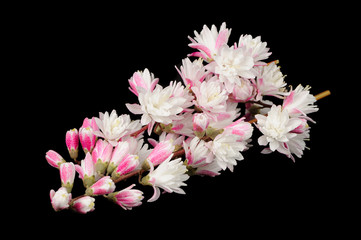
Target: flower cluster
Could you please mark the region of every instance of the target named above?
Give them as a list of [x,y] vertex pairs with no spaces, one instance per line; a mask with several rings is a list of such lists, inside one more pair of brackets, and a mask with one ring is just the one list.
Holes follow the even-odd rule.
[[[308,115],[317,111],[316,101],[319,97],[311,95],[309,86],[304,87],[300,85],[295,88],[288,86],[278,64],[278,60],[269,61],[270,52],[266,42],[262,42],[260,36],[241,35],[237,43],[229,44],[230,30],[224,22],[219,29],[213,25],[210,29],[205,25],[199,34],[196,30],[189,46],[196,51],[183,60],[181,66],[176,68],[182,81],[172,81],[165,87],[158,84],[159,80],[147,69],[135,72],[129,79],[129,89],[139,101],[125,104],[130,112],[141,117],[137,120],[132,120],[128,114],[118,115],[116,111],[99,113],[99,117],[85,118],[82,126],[68,131],[65,140],[69,155],[74,162],[68,162],[57,152],[50,150],[46,153],[46,159],[51,166],[60,170],[61,187],[56,191],[50,190],[51,203],[55,211],[70,209],[80,213],[86,213],[94,210],[96,196],[102,195],[127,210],[142,204],[143,192],[137,188],[150,185],[154,190],[154,194],[146,201],[153,202],[159,198],[161,190],[168,193],[186,194],[183,188],[190,177],[195,175],[215,177],[228,169],[232,171],[239,161],[244,159],[243,152],[251,147],[251,140],[254,130],[259,130],[261,134],[257,141],[260,146],[265,146],[260,153],[271,153],[277,151],[295,161],[295,157],[301,158],[306,147],[305,140],[309,139],[310,131],[309,122],[315,123]],[[72,190],[76,172],[86,188],[84,195],[72,198]],[[137,175],[139,187],[134,184],[116,192],[116,183]],[[79,161],[79,145],[83,150],[85,158]],[[150,138],[153,132],[158,139]],[[244,115],[240,116],[242,107]]]

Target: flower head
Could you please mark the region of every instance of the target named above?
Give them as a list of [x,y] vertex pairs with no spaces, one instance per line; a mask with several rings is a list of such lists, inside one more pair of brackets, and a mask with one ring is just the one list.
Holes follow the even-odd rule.
[[110,178],[110,176],[105,176],[100,179],[86,190],[86,194],[90,196],[101,195],[112,193],[115,189],[115,185],[113,181]]
[[268,117],[258,114],[256,115],[257,121],[257,126],[264,136],[259,137],[258,142],[259,144],[264,146],[269,144],[269,148],[272,152],[276,150],[284,154],[288,155],[290,153],[287,149],[287,143],[293,138],[297,136],[297,132],[292,132],[301,125],[304,124],[302,120],[298,118],[291,118],[286,110],[283,111],[281,106],[273,105],[268,113]]
[[95,200],[93,197],[87,196],[85,196],[78,199],[73,202],[71,208],[77,212],[83,214],[87,214],[85,213],[91,212],[95,210],[94,205],[95,207]]
[[46,157],[47,162],[52,166],[56,168],[59,168],[61,164],[66,162],[61,155],[56,152],[52,150],[49,150],[46,154],[45,159]]
[[260,61],[268,58],[271,54],[269,51],[269,48],[266,47],[268,43],[264,42],[261,42],[261,37],[259,36],[255,38],[254,38],[250,35],[241,35],[238,43],[238,47],[242,48],[254,59],[255,65],[264,65],[266,64]]
[[149,126],[148,129],[149,136],[155,123],[156,122],[166,124],[170,124],[174,120],[181,120],[182,116],[178,115],[187,108],[192,105],[191,101],[193,98],[183,86],[179,83],[171,82],[170,85],[165,88],[159,85],[156,86],[153,92],[146,91],[142,88],[138,88],[138,94],[139,104],[126,104],[127,108],[134,114],[142,114],[141,120],[141,124],[144,125],[150,124],[150,128]]
[[160,195],[160,187],[164,190],[169,193],[174,192],[181,194],[185,194],[184,190],[179,187],[187,185],[184,182],[190,177],[186,174],[187,170],[186,167],[183,163],[180,158],[171,161],[172,155],[171,155],[154,170],[153,164],[149,160],[148,162],[151,168],[149,174],[142,179],[142,183],[146,185],[152,185],[154,190],[154,194],[147,202],[152,202],[157,200]]
[[92,119],[86,118],[84,119],[83,124],[80,128],[79,131],[79,139],[83,149],[85,153],[89,152],[91,153],[95,145],[97,137],[94,133],[94,131],[98,131],[99,129],[95,121],[94,116]]
[[75,176],[75,167],[73,163],[69,162],[68,162],[60,165],[60,175],[62,186],[63,187],[65,187],[69,193],[70,193],[73,187],[74,180]]
[[143,192],[139,190],[135,189],[131,189],[136,185],[132,183],[132,185],[120,191],[109,194],[108,197],[110,199],[120,206],[125,210],[130,210],[134,207],[140,206],[142,204],[143,196]]
[[94,118],[100,131],[94,131],[94,134],[105,139],[114,146],[116,145],[119,139],[136,131],[140,129],[141,127],[139,120],[131,121],[129,114],[125,114],[118,116],[114,109],[109,116],[108,112],[103,113],[99,113],[99,118]]
[[255,78],[255,72],[253,68],[254,64],[254,60],[243,48],[239,48],[235,49],[233,46],[231,47],[225,45],[220,49],[220,53],[214,57],[214,61],[207,65],[207,69],[216,74],[219,74],[219,78],[221,82],[224,82],[227,92],[232,93],[235,84],[240,84],[240,78]]
[[92,185],[95,181],[95,165],[92,159],[92,157],[90,153],[88,152],[86,155],[85,159],[81,161],[81,165],[75,165],[75,168],[79,175],[79,179],[80,177],[83,181],[83,183],[86,188]]
[[313,105],[316,101],[315,97],[309,92],[310,86],[302,87],[302,85],[298,85],[295,89],[295,90],[291,91],[288,96],[284,99],[283,105],[283,109],[288,111],[288,112],[292,117],[296,117],[300,116],[307,117],[307,114],[318,111],[317,105]]
[[228,40],[231,30],[226,28],[226,24],[227,23],[223,22],[218,32],[216,25],[212,25],[210,30],[205,24],[200,34],[194,30],[195,38],[193,39],[189,37],[189,39],[193,42],[188,45],[191,47],[199,50],[199,52],[194,52],[188,56],[192,56],[201,57],[208,62],[212,61],[214,57],[218,54],[219,49],[224,45],[227,44]]
[[130,86],[129,90],[135,94],[137,97],[139,94],[137,88],[140,87],[147,91],[148,91],[152,92],[154,89],[159,80],[158,78],[154,78],[154,74],[149,72],[149,71],[147,68],[143,70],[145,71],[138,71],[134,73],[132,77],[128,80],[130,85]]
[[69,203],[71,199],[71,193],[68,193],[67,189],[65,187],[61,187],[56,192],[53,190],[50,191],[50,198],[52,206],[55,211],[59,211],[65,209],[69,207]]
[[79,135],[78,130],[74,128],[74,129],[67,131],[66,136],[66,145],[71,158],[74,159],[76,159],[78,156],[79,137]]

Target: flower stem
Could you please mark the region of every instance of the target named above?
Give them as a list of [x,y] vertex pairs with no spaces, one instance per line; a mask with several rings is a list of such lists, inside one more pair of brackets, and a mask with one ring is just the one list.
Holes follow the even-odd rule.
[[316,100],[319,100],[330,95],[332,93],[328,90],[325,91],[320,93],[316,95],[315,96]]
[[140,130],[139,130],[131,134],[130,136],[135,137],[136,137],[141,133],[147,130],[148,129],[148,125],[143,126]]

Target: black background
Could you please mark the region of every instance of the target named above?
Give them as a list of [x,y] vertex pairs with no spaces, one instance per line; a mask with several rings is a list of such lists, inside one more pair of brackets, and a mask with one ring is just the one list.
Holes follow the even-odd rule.
[[[39,226],[49,223],[56,229],[91,229],[105,234],[134,229],[143,238],[148,234],[164,235],[167,229],[177,229],[178,235],[186,237],[198,232],[205,235],[218,233],[223,234],[235,232],[240,236],[249,231],[256,235],[260,233],[283,233],[287,230],[294,230],[286,236],[295,236],[317,230],[320,234],[338,232],[343,221],[353,215],[351,184],[355,182],[347,172],[352,169],[355,159],[339,153],[350,148],[344,135],[346,112],[339,111],[340,100],[346,86],[345,73],[348,63],[337,55],[345,50],[342,38],[351,38],[347,23],[352,21],[342,6],[299,3],[276,5],[270,3],[266,5],[256,2],[238,5],[219,2],[211,6],[177,3],[159,6],[141,4],[134,6],[30,6],[29,11],[17,19],[18,27],[14,30],[14,61],[23,66],[15,71],[14,88],[24,101],[17,108],[29,120],[27,130],[31,149],[22,157],[27,166],[36,167],[29,181],[22,181],[21,187],[29,190],[28,194],[19,199],[29,203],[19,210],[22,216],[37,217]],[[79,128],[85,117],[98,116],[99,112],[117,110],[118,114],[129,113],[124,103],[134,103],[138,100],[128,89],[128,80],[135,71],[147,68],[165,85],[177,78],[176,66],[191,50],[187,36],[194,36],[193,31],[201,31],[203,24],[220,26],[225,21],[228,28],[232,28],[229,44],[236,42],[241,34],[250,34],[255,37],[260,35],[272,52],[269,61],[279,59],[286,82],[296,87],[299,83],[312,86],[311,92],[315,94],[330,89],[332,95],[317,102],[320,110],[310,116],[318,123],[311,125],[311,141],[306,144],[312,150],[305,150],[304,156],[295,163],[281,154],[262,155],[257,142],[257,129],[253,138],[254,147],[243,153],[245,160],[238,163],[233,173],[227,170],[215,178],[203,177],[191,177],[184,188],[186,195],[164,194],[154,203],[146,203],[153,193],[151,188],[139,187],[146,193],[142,206],[127,211],[101,197],[96,198],[95,212],[84,215],[76,214],[70,211],[53,212],[49,198],[49,190],[60,188],[60,179],[57,170],[49,166],[45,159],[46,151],[53,149],[69,160],[65,144],[65,132],[72,128]],[[76,177],[73,198],[83,193],[81,181]],[[130,179],[116,189],[129,186],[136,179]],[[25,82],[19,84],[20,76]]]

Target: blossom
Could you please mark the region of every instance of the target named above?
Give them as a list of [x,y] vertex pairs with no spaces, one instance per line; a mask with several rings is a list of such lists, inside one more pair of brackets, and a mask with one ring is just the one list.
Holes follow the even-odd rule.
[[95,145],[97,137],[94,133],[94,131],[98,131],[99,129],[95,121],[95,120],[94,116],[92,119],[86,118],[84,120],[82,125],[79,130],[79,139],[83,149],[85,153],[89,152],[91,153]]
[[104,176],[86,190],[86,195],[90,196],[101,195],[112,193],[115,189],[115,185],[113,181],[111,180],[110,176]]
[[256,67],[257,75],[256,85],[257,91],[256,100],[262,100],[262,96],[272,96],[279,97],[283,95],[284,95],[284,90],[283,88],[287,85],[284,81],[284,77],[281,72],[279,67],[277,66],[275,62],[271,62],[271,63],[265,66],[262,66]]
[[150,202],[156,201],[160,195],[160,188],[170,193],[175,192],[179,194],[185,194],[184,190],[179,187],[188,185],[184,182],[190,177],[186,174],[187,170],[186,167],[181,160],[181,157],[171,161],[172,155],[171,155],[155,169],[152,162],[148,161],[150,168],[150,172],[147,176],[143,177],[142,182],[145,185],[149,185],[153,186],[154,192],[153,196],[147,201]]
[[170,85],[164,88],[158,84],[153,91],[154,92],[147,91],[142,88],[138,88],[138,94],[139,104],[126,104],[129,111],[135,114],[142,114],[141,120],[141,124],[145,125],[149,124],[148,131],[149,136],[151,132],[155,123],[156,122],[165,124],[169,124],[176,120],[181,120],[182,116],[177,115],[192,105],[191,99],[193,98],[183,86],[179,83],[171,82]]
[[60,175],[62,186],[63,188],[64,186],[69,193],[70,193],[73,187],[74,180],[75,176],[75,167],[73,163],[69,162],[68,162],[60,165]]
[[255,72],[253,68],[254,64],[254,60],[243,48],[239,48],[235,49],[233,46],[231,47],[224,45],[220,50],[219,54],[214,57],[214,61],[207,65],[206,69],[216,74],[219,74],[219,80],[225,84],[225,88],[227,92],[232,93],[235,84],[240,84],[240,77],[247,78],[255,78]]
[[71,199],[71,193],[68,193],[67,189],[65,187],[61,187],[56,192],[53,190],[50,191],[50,198],[52,206],[55,211],[59,211],[65,209],[69,207],[69,203]]
[[213,58],[217,55],[219,50],[223,45],[227,44],[228,40],[231,30],[226,28],[226,24],[227,23],[223,22],[218,33],[218,31],[215,25],[212,25],[210,30],[205,24],[202,30],[199,34],[194,30],[195,38],[187,37],[192,41],[189,45],[191,47],[199,50],[201,52],[195,52],[188,55],[191,56],[201,57],[208,62],[212,61]]
[[297,118],[290,118],[288,111],[283,111],[281,106],[273,105],[268,113],[268,116],[265,116],[258,114],[255,116],[257,120],[257,128],[264,134],[258,138],[258,143],[263,146],[265,146],[269,144],[269,148],[272,152],[276,150],[284,154],[289,155],[289,152],[287,144],[291,139],[297,136],[297,132],[291,132],[304,123],[302,120]]
[[259,36],[255,38],[254,38],[250,35],[245,34],[247,35],[241,35],[239,39],[238,46],[239,48],[243,48],[245,52],[246,52],[254,59],[255,65],[265,65],[265,63],[261,62],[261,60],[265,60],[272,54],[269,52],[269,48],[266,47],[268,43],[264,42],[261,42],[261,37]]
[[84,160],[82,160],[80,165],[75,165],[75,168],[79,175],[79,179],[80,177],[83,181],[83,183],[86,188],[92,185],[95,181],[95,167],[92,158],[91,154],[88,151]]
[[59,167],[61,164],[66,162],[61,155],[56,152],[53,150],[49,150],[46,154],[45,158],[46,158],[47,161],[52,167],[59,168]]
[[92,156],[93,162],[95,165],[96,172],[101,175],[101,174],[105,174],[104,173],[107,168],[112,154],[113,148],[111,144],[106,141],[99,139],[97,142],[95,147],[92,153]]
[[108,195],[108,199],[110,199],[120,206],[125,210],[130,210],[134,207],[140,206],[144,197],[143,196],[143,192],[139,190],[135,189],[131,189],[136,185],[134,184],[133,184],[128,187],[120,191],[112,193]]
[[129,154],[123,158],[120,162],[116,168],[112,173],[112,178],[115,179],[119,178],[121,176],[131,172],[139,165],[139,157],[136,155]]
[[194,174],[196,175],[207,176],[214,177],[220,175],[220,172],[222,169],[216,161],[214,161],[208,164],[205,164],[195,169]]
[[79,213],[84,214],[91,212],[95,210],[94,205],[95,207],[95,199],[92,197],[88,196],[84,196],[76,200],[72,203],[72,209]]
[[201,138],[204,136],[205,132],[209,125],[210,121],[209,117],[207,117],[207,115],[203,113],[197,113],[193,115],[193,130],[197,136]]
[[251,124],[250,123],[243,121],[246,119],[243,117],[241,118],[229,125],[225,127],[225,129],[229,129],[231,130],[231,134],[235,135],[239,137],[238,141],[246,141],[251,138],[253,132],[253,128]]
[[114,109],[109,116],[108,112],[103,113],[99,113],[99,118],[94,118],[98,127],[99,127],[100,131],[94,131],[94,134],[100,137],[105,138],[111,145],[115,146],[120,138],[130,134],[140,129],[141,127],[139,120],[131,121],[129,114],[123,114],[118,117],[118,115]]
[[238,102],[246,102],[250,100],[254,97],[255,93],[253,84],[248,79],[240,78],[240,80],[236,82],[233,88],[231,99]]
[[197,59],[192,62],[191,62],[189,58],[186,58],[182,60],[182,65],[180,66],[180,70],[176,67],[177,70],[183,81],[185,85],[190,87],[197,86],[204,80],[207,75],[207,72],[205,68],[202,63],[202,59]]
[[75,129],[68,130],[66,134],[66,145],[71,158],[73,159],[77,159],[78,155],[79,138],[79,134],[77,129],[73,128]]
[[193,167],[191,168],[196,168],[207,165],[213,161],[214,157],[213,153],[212,153],[206,145],[205,141],[202,140],[197,137],[195,137],[190,141],[189,145],[185,142],[184,141],[183,145],[185,152],[185,157],[187,161],[187,165]]
[[309,92],[310,86],[302,87],[302,85],[298,85],[295,89],[295,90],[291,91],[287,97],[285,98],[282,106],[284,110],[287,110],[290,116],[295,117],[302,116],[307,118],[307,114],[312,113],[318,111],[317,105],[313,105],[316,101],[315,97]]
[[109,174],[113,172],[115,168],[116,168],[126,155],[128,155],[130,150],[130,145],[128,141],[122,141],[118,142],[113,151],[111,156],[109,164],[107,168],[107,173]]
[[210,117],[215,118],[217,114],[226,111],[226,100],[228,99],[228,95],[227,91],[223,87],[223,86],[216,76],[215,76],[210,79],[201,83],[199,87],[195,86],[191,88],[196,97],[194,101],[195,105],[199,108],[206,114]]
[[146,68],[145,67],[144,71],[139,71],[135,72],[131,78],[128,81],[130,85],[129,90],[135,94],[137,97],[139,94],[137,88],[140,87],[147,91],[148,91],[152,92],[154,89],[159,80],[158,78],[154,78],[154,74],[149,72],[150,71]]
[[240,152],[246,149],[246,142],[239,142],[239,138],[238,135],[232,134],[230,129],[226,129],[223,133],[217,135],[214,140],[207,143],[208,146],[215,156],[214,161],[216,161],[220,168],[224,169],[229,168],[233,172],[233,167],[237,164],[237,160],[243,160],[244,158]]

